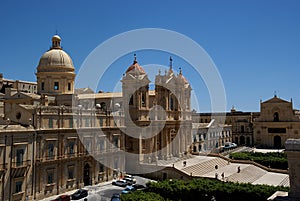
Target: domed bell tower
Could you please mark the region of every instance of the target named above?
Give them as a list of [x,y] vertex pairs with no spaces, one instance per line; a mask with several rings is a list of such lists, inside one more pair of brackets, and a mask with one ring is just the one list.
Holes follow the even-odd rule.
[[132,65],[128,67],[121,81],[122,83],[122,89],[124,101],[124,111],[129,111],[128,116],[129,114],[132,121],[136,121],[143,120],[143,121],[148,120],[149,102],[149,85],[150,81],[147,75],[142,67],[138,63],[135,54],[134,56],[134,60]]

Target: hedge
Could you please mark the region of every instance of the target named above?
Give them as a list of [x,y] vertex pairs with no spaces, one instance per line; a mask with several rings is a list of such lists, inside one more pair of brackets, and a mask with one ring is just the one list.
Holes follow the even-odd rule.
[[[199,200],[210,201],[214,198],[218,201],[236,201],[247,200],[264,201],[274,193],[277,191],[288,191],[289,188],[280,186],[276,187],[272,186],[262,185],[242,184],[230,182],[223,182],[218,180],[202,178],[191,180],[190,181],[176,180],[167,180],[159,182],[153,182],[147,183],[147,190],[143,193],[137,191],[129,194],[123,197],[122,194],[122,200],[128,201],[143,200],[147,201],[153,200],[154,196],[160,195],[160,197],[154,199],[158,200],[181,201],[188,200]],[[146,198],[145,194],[149,195]]]
[[232,153],[230,154],[230,158],[236,159],[239,160],[252,160],[264,166],[273,168],[286,170],[288,167],[288,162],[286,153],[280,153],[276,152],[268,153],[263,153],[245,152],[240,152],[236,153]]

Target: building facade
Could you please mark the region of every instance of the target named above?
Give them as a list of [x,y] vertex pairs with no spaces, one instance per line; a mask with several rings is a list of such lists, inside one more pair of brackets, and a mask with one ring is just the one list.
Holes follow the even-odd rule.
[[[41,57],[37,69],[37,93],[29,93],[28,91],[18,90],[18,86],[12,85],[6,88],[3,98],[4,106],[3,105],[4,121],[0,133],[1,177],[0,190],[1,200],[24,200],[41,199],[48,196],[58,194],[85,186],[109,180],[122,174],[125,170],[125,158],[122,152],[125,148],[124,136],[120,129],[124,126],[124,114],[110,110],[105,107],[99,108],[84,105],[88,100],[86,94],[74,94],[74,82],[75,76],[73,63],[69,55],[63,51],[60,45],[60,37],[56,35],[52,38],[52,47]],[[107,97],[101,94],[95,102],[110,104]],[[2,86],[7,85],[5,82]]]
[[210,153],[210,152],[219,153],[225,145],[226,142],[232,142],[232,132],[231,125],[223,124],[217,124],[213,118],[210,123],[193,123],[192,131],[192,135],[193,139],[191,147],[191,151],[193,154]]
[[254,144],[253,133],[253,122],[258,116],[259,118],[259,112],[248,112],[236,111],[234,107],[233,107],[230,112],[222,113],[193,113],[192,115],[193,123],[199,123],[205,125],[205,124],[209,124],[213,119],[215,123],[216,123],[222,126],[230,125],[231,127],[231,141],[229,142],[233,142],[239,145],[253,146]]
[[[126,71],[121,81],[123,87],[122,92],[102,93],[104,92],[95,93],[89,88],[74,90],[75,72],[71,57],[61,48],[61,37],[53,35],[51,48],[42,55],[39,61],[36,72],[37,82],[33,85],[36,91],[19,90],[19,85],[14,85],[1,81],[1,86],[5,89],[1,95],[1,100],[3,104],[3,119],[0,132],[0,190],[1,200],[27,200],[39,199],[115,178],[126,172],[134,173],[143,163],[150,163],[160,160],[167,160],[173,157],[180,157],[188,152],[191,140],[190,85],[181,72],[177,75],[173,72],[171,58],[169,71],[165,75],[157,74],[155,81],[155,90],[149,90],[149,80],[145,71],[138,63],[135,56],[133,64]],[[157,135],[150,136],[157,131]]]
[[1,72],[0,75],[0,93],[4,94],[6,88],[13,88],[17,90],[18,91],[29,93],[33,93],[36,94],[37,92],[37,84],[36,82],[32,82],[19,80],[15,80],[3,78],[3,74]]
[[172,58],[170,58],[170,63],[169,70],[163,75],[159,72],[155,79],[155,90],[149,91],[149,85],[150,81],[145,71],[138,63],[135,56],[133,64],[129,66],[122,79],[123,107],[124,105],[126,132],[126,151],[129,153],[126,161],[132,161],[126,164],[126,169],[133,172],[139,171],[139,163],[150,163],[159,160],[167,160],[173,157],[181,157],[189,151],[189,147],[191,143],[191,133],[192,123],[190,107],[190,101],[191,87],[180,71],[176,76],[172,68]]
[[279,98],[275,95],[274,97],[264,102],[261,102],[260,107],[260,115],[258,119],[257,117],[253,123],[254,131],[254,138],[255,146],[261,147],[284,148],[284,144],[286,140],[290,138],[299,139],[300,137],[300,124],[299,111],[293,109],[293,104],[292,99],[290,102]]

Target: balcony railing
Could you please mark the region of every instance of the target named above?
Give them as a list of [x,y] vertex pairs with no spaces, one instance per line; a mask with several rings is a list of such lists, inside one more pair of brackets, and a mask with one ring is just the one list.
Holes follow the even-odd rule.
[[13,167],[11,168],[20,168],[29,166],[31,161],[29,160],[23,160],[25,161],[20,161],[12,162],[11,166]]

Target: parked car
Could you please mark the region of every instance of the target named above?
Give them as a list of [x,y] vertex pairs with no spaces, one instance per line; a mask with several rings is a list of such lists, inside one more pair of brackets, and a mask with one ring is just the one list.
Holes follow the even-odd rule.
[[131,186],[127,186],[122,192],[122,194],[126,194],[132,192],[136,190],[135,188]]
[[74,193],[71,195],[72,200],[77,200],[88,196],[88,191],[84,189],[80,189],[78,190]]
[[122,187],[126,187],[128,184],[129,183],[125,180],[113,180],[112,183],[114,185]]
[[50,201],[70,201],[70,195],[61,195],[59,196],[53,200]]
[[144,190],[146,187],[144,185],[140,184],[133,184],[132,187],[133,187],[137,190]]
[[114,193],[111,198],[111,201],[120,201],[121,199],[120,198],[120,194]]
[[136,180],[132,178],[129,178],[125,177],[124,179],[127,183],[129,185],[135,184],[136,182]]
[[224,148],[225,149],[237,148],[237,144],[235,143],[230,142],[226,142]]
[[131,175],[127,174],[124,176],[124,180],[126,180],[129,184],[133,184],[136,183],[136,179]]

